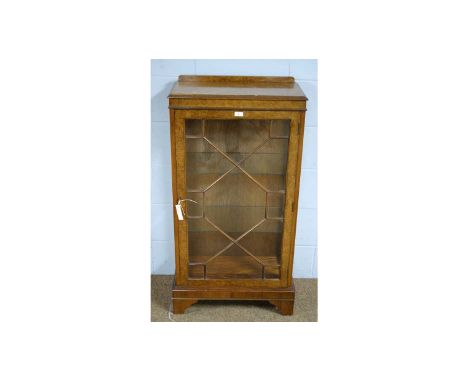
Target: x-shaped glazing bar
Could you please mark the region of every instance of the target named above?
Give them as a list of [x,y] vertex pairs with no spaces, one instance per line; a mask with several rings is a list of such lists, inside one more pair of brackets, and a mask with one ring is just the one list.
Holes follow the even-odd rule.
[[[259,145],[250,153],[244,158],[240,161],[235,163],[235,165],[233,166],[225,173],[218,178],[212,183],[203,190],[203,192],[207,191],[226,176],[237,167],[241,169],[242,170],[239,166],[249,158],[262,147],[267,143],[269,142],[270,138],[269,138],[263,142]],[[223,154],[225,154],[221,151],[216,147],[210,141],[204,137],[205,140],[209,143],[219,152]],[[233,161],[230,162],[234,163]]]
[[236,245],[249,255],[255,259],[259,263],[264,266],[263,262],[260,260],[238,242],[240,240],[244,237],[249,233],[262,224],[266,220],[263,219],[258,223],[245,232],[240,236],[236,239],[233,238],[222,230],[222,229],[205,216],[205,220],[222,234],[231,241],[226,247],[221,250],[216,254],[206,261],[205,264],[211,261],[215,258],[220,255],[234,244]]
[[212,142],[207,138],[205,137],[203,138],[212,146],[222,155],[233,164],[255,183],[266,192],[270,191],[267,189],[240,166],[232,159],[226,154],[222,151]]

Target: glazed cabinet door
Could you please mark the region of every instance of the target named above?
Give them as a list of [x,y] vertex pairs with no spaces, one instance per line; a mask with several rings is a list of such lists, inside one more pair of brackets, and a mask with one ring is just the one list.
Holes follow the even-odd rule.
[[300,115],[294,112],[222,111],[176,110],[173,115],[173,156],[175,163],[174,205],[180,204],[181,214],[174,213],[176,225],[176,283],[188,285],[218,285],[269,286],[274,287],[287,286],[294,241],[296,183],[298,156],[298,139]]

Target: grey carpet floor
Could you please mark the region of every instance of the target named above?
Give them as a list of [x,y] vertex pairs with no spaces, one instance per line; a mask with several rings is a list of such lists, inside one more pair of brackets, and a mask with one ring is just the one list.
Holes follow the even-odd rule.
[[[267,302],[257,301],[200,301],[187,309],[184,314],[171,315],[172,321],[189,322],[298,322],[317,322],[317,279],[294,279],[296,291],[294,310],[294,314],[290,316],[284,316],[277,312],[274,306]],[[168,312],[171,302],[170,298],[173,281],[173,276],[151,275],[151,322],[158,322],[170,321]]]

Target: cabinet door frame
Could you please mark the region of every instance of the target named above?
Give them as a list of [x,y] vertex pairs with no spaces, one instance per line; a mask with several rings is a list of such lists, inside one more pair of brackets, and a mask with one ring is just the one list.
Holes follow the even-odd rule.
[[185,119],[264,119],[268,120],[275,119],[290,120],[290,132],[288,148],[288,157],[286,175],[286,189],[282,241],[280,279],[189,279],[188,274],[189,255],[188,250],[188,228],[187,219],[179,221],[174,207],[173,209],[174,221],[174,232],[176,263],[176,285],[218,287],[228,286],[251,287],[290,287],[292,283],[292,269],[294,250],[295,230],[297,215],[297,202],[302,148],[303,113],[292,111],[243,111],[243,117],[235,117],[233,111],[221,110],[171,110],[171,139],[173,202],[174,206],[179,199],[186,199],[186,164],[185,141]]

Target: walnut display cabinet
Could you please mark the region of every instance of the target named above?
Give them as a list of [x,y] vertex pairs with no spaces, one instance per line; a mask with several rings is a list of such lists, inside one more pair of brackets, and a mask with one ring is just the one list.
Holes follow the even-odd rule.
[[282,314],[292,315],[295,295],[292,273],[304,124],[307,99],[293,77],[186,76],[180,76],[169,96],[169,104],[171,127],[172,179],[174,207],[174,222],[176,273],[172,293],[173,313],[180,313],[199,300],[265,300],[275,305]]

